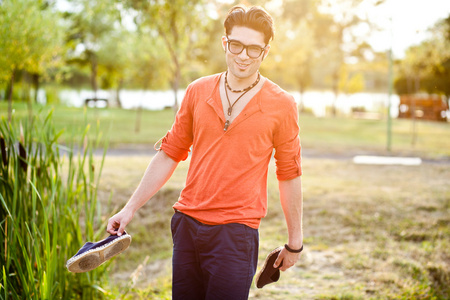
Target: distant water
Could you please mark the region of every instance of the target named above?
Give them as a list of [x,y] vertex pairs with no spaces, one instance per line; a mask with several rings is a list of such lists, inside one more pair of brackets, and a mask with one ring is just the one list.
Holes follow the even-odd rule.
[[[119,93],[123,108],[130,109],[140,107],[151,110],[160,110],[174,105],[174,95],[172,91],[152,91],[124,90]],[[388,95],[381,93],[358,93],[349,95],[340,94],[335,103],[337,110],[345,114],[350,114],[353,107],[363,107],[366,111],[373,112],[385,112],[388,104]],[[309,91],[303,94],[303,103],[304,107],[311,109],[316,116],[321,117],[326,115],[327,111],[333,104],[334,100],[334,96],[332,92],[325,92]],[[62,90],[59,95],[62,103],[71,106],[80,107],[84,105],[85,99],[94,97],[92,91],[88,90]],[[399,97],[396,95],[392,95],[390,112],[392,117],[397,117],[398,113]],[[110,103],[115,103],[115,94],[109,91],[99,90],[96,97],[107,99]],[[181,103],[185,91],[181,89],[178,93],[178,102]],[[300,101],[300,94],[297,92],[291,92],[298,104]]]
[[[309,92],[305,92],[303,96],[303,103],[304,107],[312,109],[314,115],[321,117],[326,115],[327,108],[332,107],[334,100],[335,102],[336,109],[345,114],[349,114],[352,112],[352,108],[357,107],[361,107],[370,112],[386,112],[388,104],[388,95],[381,93],[357,93],[349,95],[344,94],[340,94],[336,100],[334,94],[331,92],[319,92],[311,91]],[[398,117],[398,106],[400,102],[398,95],[392,95],[390,101],[390,113],[392,117]],[[300,94],[297,92],[291,92],[298,104],[300,101]]]
[[[174,95],[173,91],[151,91],[129,90],[122,90],[119,95],[123,108],[130,109],[140,107],[151,110],[161,110],[167,107],[172,107],[174,103]],[[94,97],[92,90],[63,90],[59,93],[59,97],[62,103],[71,106],[80,107],[84,105],[86,99]],[[97,98],[107,99],[111,103],[116,103],[116,97],[115,92],[113,92],[102,90],[97,90]],[[180,104],[185,92],[183,89],[178,92],[178,101]],[[103,104],[99,102],[99,106]]]

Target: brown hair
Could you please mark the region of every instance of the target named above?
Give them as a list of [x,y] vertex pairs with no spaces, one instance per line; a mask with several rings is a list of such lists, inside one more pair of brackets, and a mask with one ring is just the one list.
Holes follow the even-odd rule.
[[224,22],[225,34],[227,35],[231,34],[231,32],[234,26],[241,26],[250,28],[263,33],[265,42],[267,45],[274,36],[274,25],[272,17],[261,7],[255,6],[248,8],[244,6],[239,5],[231,8]]

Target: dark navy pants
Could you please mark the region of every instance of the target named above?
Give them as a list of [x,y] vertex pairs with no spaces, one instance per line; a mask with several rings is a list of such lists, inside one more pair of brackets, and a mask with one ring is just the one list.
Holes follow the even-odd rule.
[[257,265],[259,238],[258,230],[245,225],[236,223],[221,225],[206,225],[180,212],[176,212],[172,218],[171,227],[174,246],[173,253],[173,279],[172,296],[174,300],[187,299],[197,300],[208,299],[218,300],[222,299],[231,300],[248,299],[249,291]]

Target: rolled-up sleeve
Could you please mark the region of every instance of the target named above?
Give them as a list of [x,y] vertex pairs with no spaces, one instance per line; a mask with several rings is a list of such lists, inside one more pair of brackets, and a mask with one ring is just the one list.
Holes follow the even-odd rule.
[[190,85],[186,91],[185,95],[171,129],[157,144],[161,143],[161,147],[154,149],[164,151],[170,158],[177,162],[187,159],[193,140],[193,124],[192,103],[194,94]]
[[287,111],[283,120],[274,135],[274,142],[277,179],[281,181],[284,180],[289,180],[302,175],[301,160],[301,147],[299,135],[298,114],[297,108],[295,102],[292,100],[291,105]]

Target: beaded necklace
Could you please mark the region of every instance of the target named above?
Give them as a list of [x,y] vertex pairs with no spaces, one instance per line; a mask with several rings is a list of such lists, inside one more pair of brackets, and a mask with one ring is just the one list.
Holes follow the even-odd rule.
[[[227,82],[227,71],[225,74],[225,82],[224,86],[225,90],[226,98],[228,102],[229,106],[227,112],[228,117],[230,117],[231,116],[234,105],[248,92],[259,83],[260,79],[260,74],[258,71],[258,76],[256,80],[253,84],[246,88],[241,90],[235,91],[237,90],[232,90],[229,86]],[[227,89],[231,89],[229,90],[236,93],[239,92],[243,92],[236,100],[232,105],[229,99]],[[227,130],[230,124],[230,119],[228,118],[229,119],[225,122],[224,131],[226,131]]]
[[260,79],[260,74],[258,70],[258,75],[256,81],[249,86],[249,87],[239,90],[234,90],[230,87],[228,83],[227,78],[228,71],[226,71],[225,76],[225,84],[228,89],[232,92],[236,93],[245,92],[251,89],[259,83]]

